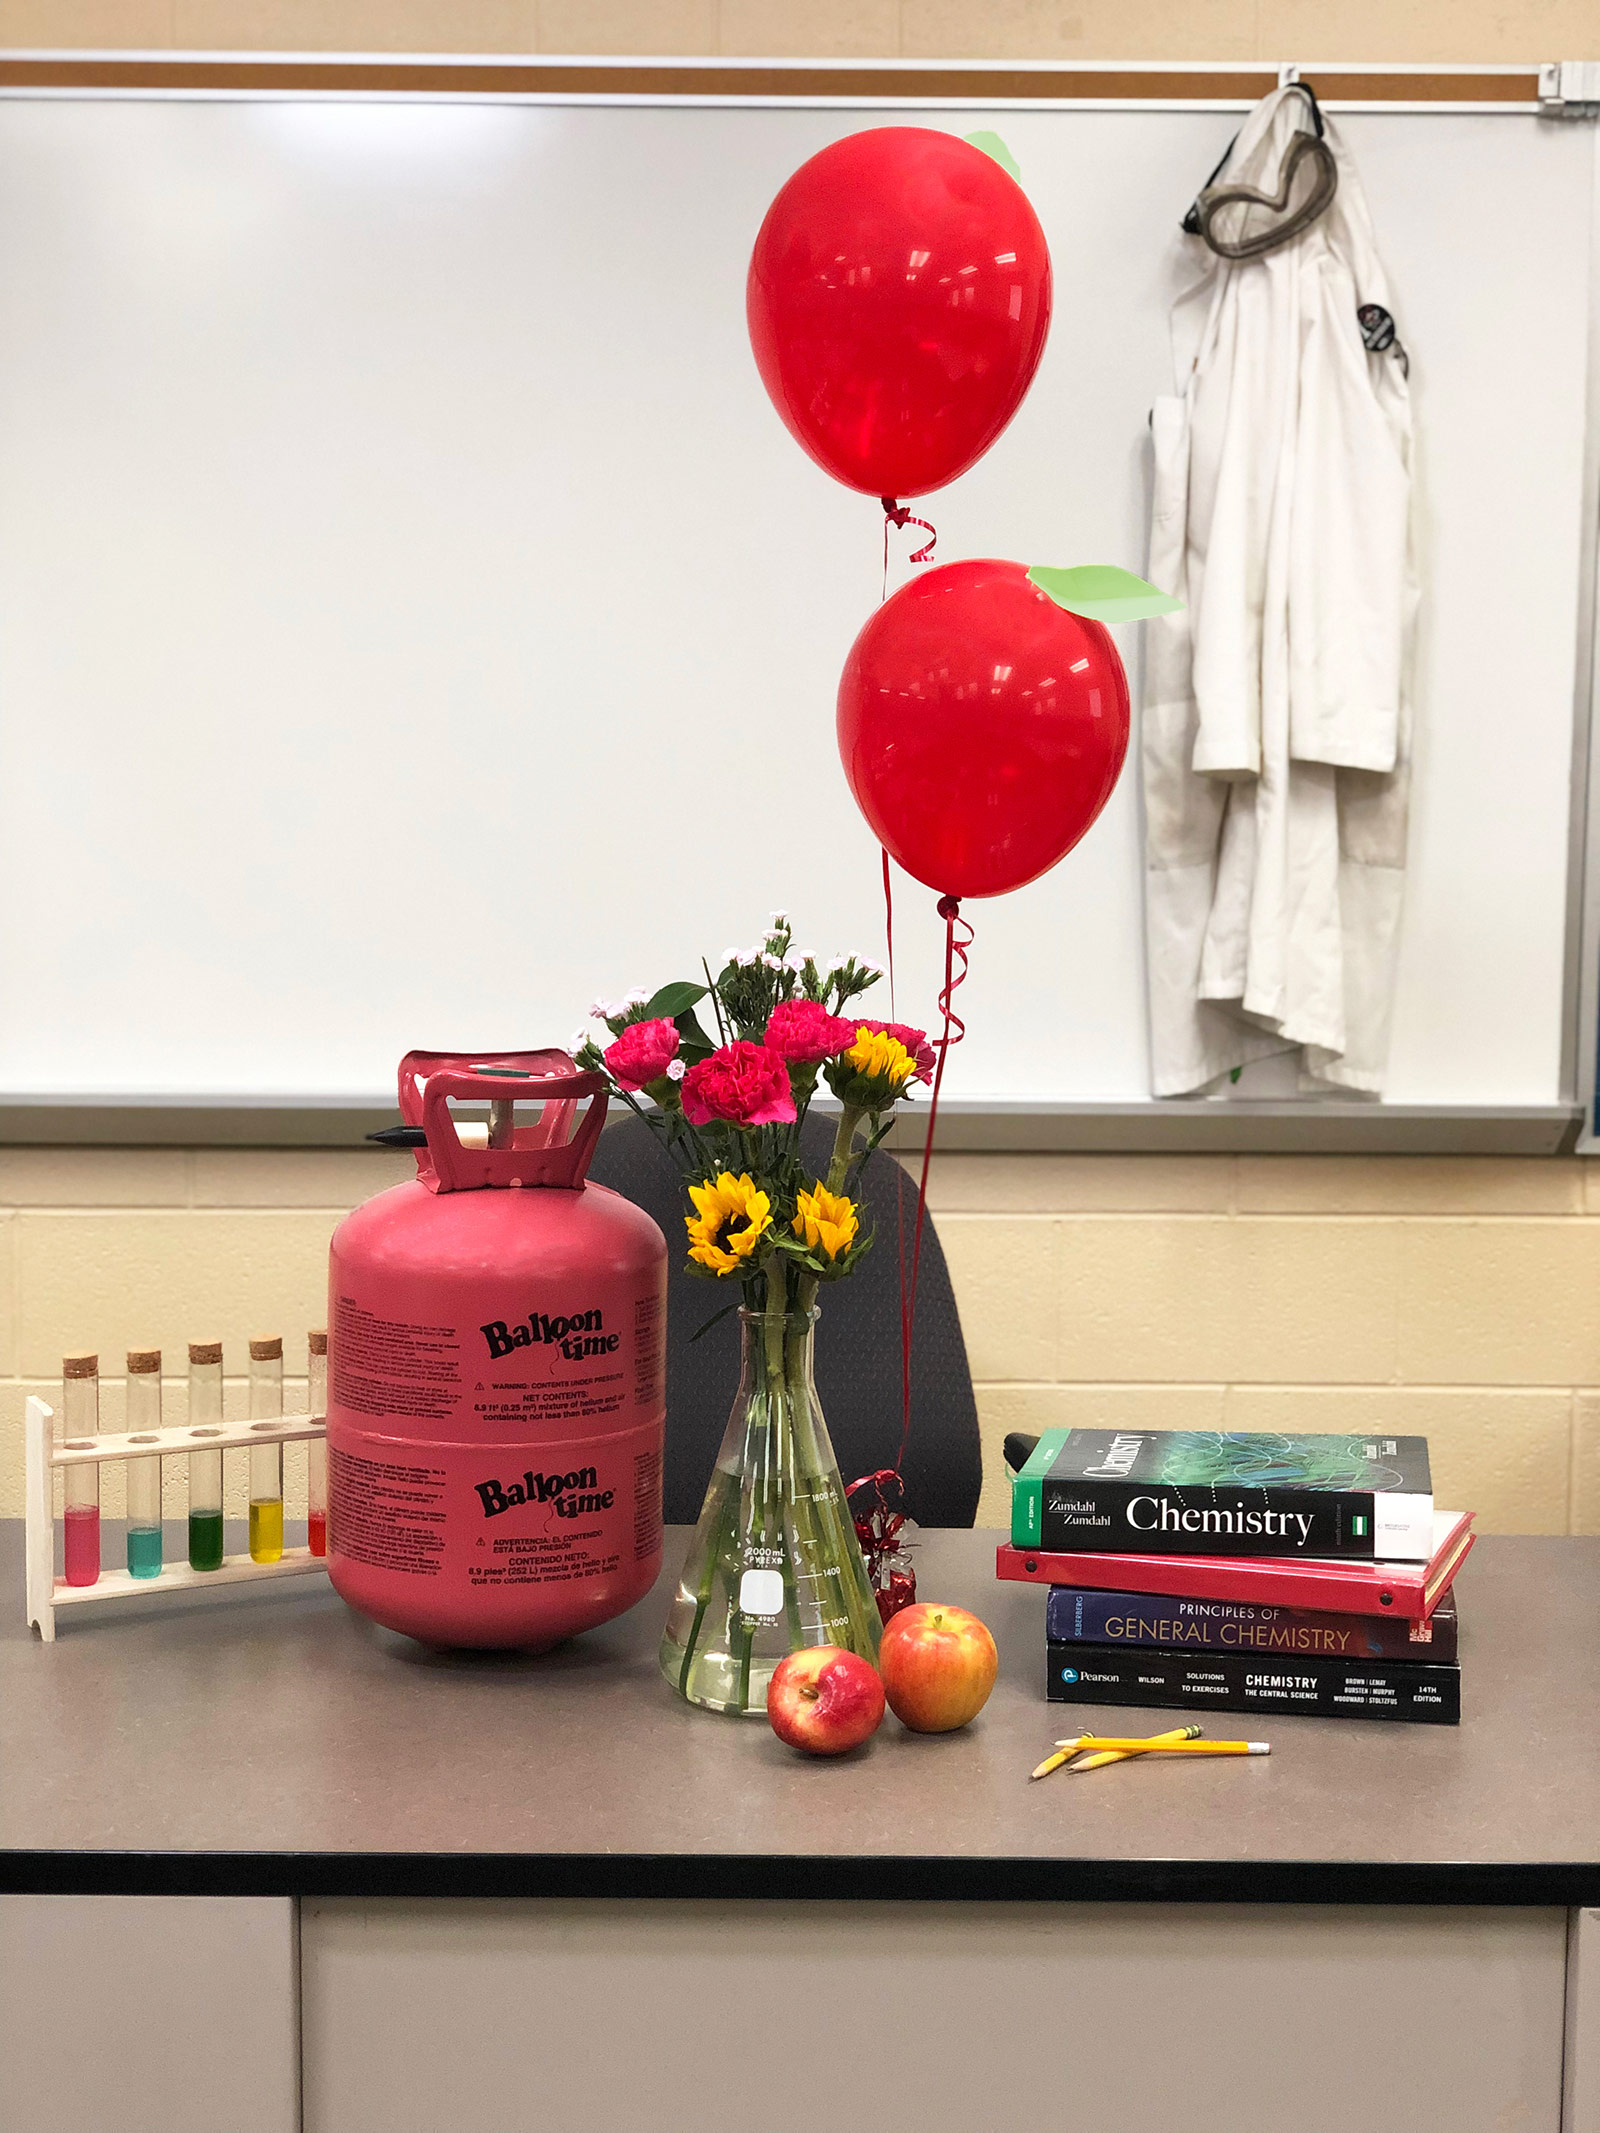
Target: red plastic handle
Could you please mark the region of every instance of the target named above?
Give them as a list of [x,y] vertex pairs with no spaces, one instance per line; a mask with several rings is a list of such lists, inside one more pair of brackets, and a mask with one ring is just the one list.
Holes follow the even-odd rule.
[[[418,1179],[435,1192],[532,1185],[574,1189],[581,1186],[606,1114],[609,1093],[602,1075],[578,1070],[567,1052],[553,1050],[451,1054],[413,1051],[399,1065],[399,1109],[406,1124],[423,1127],[428,1147],[418,1153]],[[468,1150],[460,1141],[448,1103],[452,1098],[484,1102],[538,1102],[545,1108],[536,1125],[516,1129],[508,1146]],[[575,1134],[570,1124],[579,1099],[593,1098]]]

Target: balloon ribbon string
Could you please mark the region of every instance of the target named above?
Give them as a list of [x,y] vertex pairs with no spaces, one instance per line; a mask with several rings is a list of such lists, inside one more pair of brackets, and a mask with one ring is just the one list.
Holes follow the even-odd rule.
[[965,1036],[965,1024],[953,1009],[953,995],[968,973],[968,949],[975,935],[971,926],[961,915],[957,897],[942,897],[937,908],[946,923],[944,984],[938,1001],[943,1023],[938,1049],[919,1184],[919,1198],[914,1222],[909,1294],[902,1305],[902,1373],[903,1419],[902,1436],[895,1466],[896,1473],[901,1472],[911,1426],[911,1355],[920,1255],[928,1185],[943,1077],[949,1049]]
[[900,505],[891,497],[880,498],[885,515],[884,538],[884,584],[886,597],[888,542],[888,529],[891,523],[898,529],[902,529],[909,524],[921,528],[930,538],[908,556],[911,564],[922,564],[932,559],[937,540],[937,532],[931,523],[911,513],[908,508]]

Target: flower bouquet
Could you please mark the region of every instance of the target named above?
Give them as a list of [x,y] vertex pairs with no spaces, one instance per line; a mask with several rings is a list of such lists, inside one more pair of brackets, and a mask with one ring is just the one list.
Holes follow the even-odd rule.
[[[663,1672],[686,1700],[725,1712],[764,1711],[767,1682],[780,1659],[799,1646],[833,1644],[875,1659],[881,1621],[812,1379],[812,1346],[820,1289],[851,1274],[873,1242],[858,1189],[861,1167],[889,1130],[895,1105],[932,1074],[935,1054],[923,1031],[860,1016],[852,1005],[881,978],[879,966],[852,956],[824,962],[792,947],[788,917],[778,912],[759,948],[726,956],[720,973],[592,1008],[612,1038],[603,1047],[586,1032],[574,1045],[580,1066],[605,1073],[615,1094],[648,1123],[685,1174],[689,1270],[735,1292],[724,1311],[737,1311],[742,1335],[742,1379],[660,1650]],[[821,1085],[841,1106],[827,1173],[814,1177],[801,1152],[801,1126]]]

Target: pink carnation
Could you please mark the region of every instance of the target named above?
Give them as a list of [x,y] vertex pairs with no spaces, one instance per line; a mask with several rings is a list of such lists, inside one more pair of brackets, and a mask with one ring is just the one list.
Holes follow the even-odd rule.
[[857,1023],[831,1014],[819,1002],[795,999],[777,1004],[771,1015],[764,1036],[765,1045],[793,1066],[815,1066],[849,1048],[856,1040]]
[[722,1047],[687,1069],[680,1087],[684,1115],[690,1124],[699,1126],[717,1119],[741,1126],[794,1122],[796,1111],[785,1063],[778,1053],[761,1044],[740,1040]]
[[861,1020],[857,1022],[856,1027],[887,1035],[900,1042],[916,1063],[916,1070],[910,1079],[931,1082],[936,1062],[936,1051],[923,1030],[896,1023]]
[[659,1018],[628,1025],[621,1034],[603,1053],[605,1063],[619,1086],[624,1090],[637,1091],[663,1076],[679,1051],[680,1035],[671,1019]]

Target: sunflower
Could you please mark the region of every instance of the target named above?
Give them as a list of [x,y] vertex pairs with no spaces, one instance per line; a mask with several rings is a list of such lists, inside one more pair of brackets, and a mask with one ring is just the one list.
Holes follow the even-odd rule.
[[794,1231],[812,1252],[820,1250],[831,1263],[855,1241],[859,1226],[857,1210],[848,1197],[831,1193],[819,1182],[811,1191],[801,1190],[797,1196],[797,1213],[793,1222]]
[[690,1258],[718,1275],[746,1271],[763,1234],[771,1228],[771,1208],[768,1196],[757,1187],[748,1173],[736,1177],[725,1171],[712,1180],[687,1187],[697,1213],[685,1217]]

